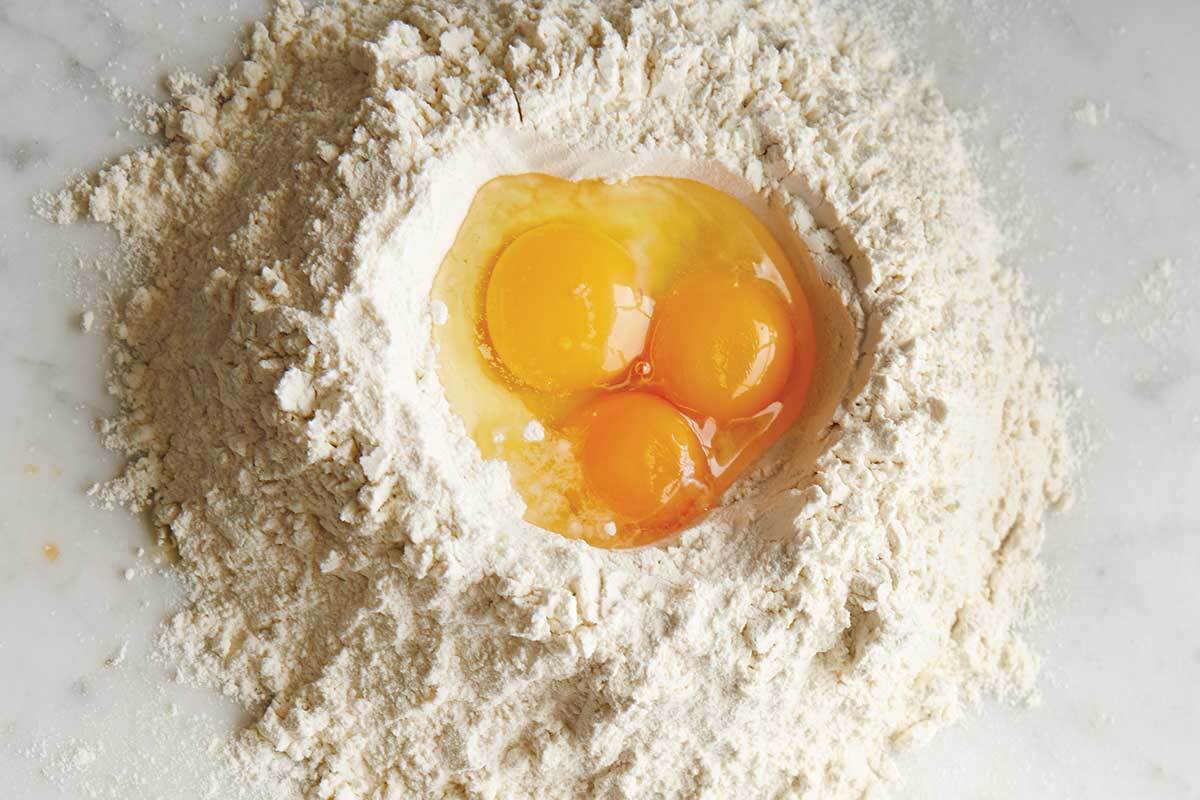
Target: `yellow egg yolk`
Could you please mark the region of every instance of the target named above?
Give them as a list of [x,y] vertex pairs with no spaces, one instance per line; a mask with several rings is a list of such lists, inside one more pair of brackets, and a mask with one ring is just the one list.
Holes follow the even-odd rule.
[[645,392],[625,391],[605,395],[586,408],[576,423],[582,430],[580,449],[583,475],[589,489],[619,517],[646,527],[661,528],[670,526],[686,516],[707,498],[708,490],[707,464],[700,442],[685,416],[663,398]]
[[650,365],[656,382],[676,405],[700,416],[725,421],[754,415],[777,400],[794,367],[794,335],[792,317],[780,288],[759,277],[706,268],[683,279],[658,308],[651,336]]
[[547,392],[567,392],[602,385],[623,373],[629,364],[643,349],[650,316],[643,294],[636,286],[634,264],[620,246],[605,236],[576,224],[555,221],[521,234],[501,254],[492,271],[486,291],[486,327],[500,362],[520,383]]
[[751,464],[797,420],[804,408],[817,356],[812,314],[787,254],[762,223],[735,198],[695,181],[650,176],[612,183],[529,174],[500,177],[481,187],[438,273],[432,298],[446,305],[435,328],[442,387],[484,458],[505,461],[531,524],[602,547],[631,547],[655,542],[697,521]]

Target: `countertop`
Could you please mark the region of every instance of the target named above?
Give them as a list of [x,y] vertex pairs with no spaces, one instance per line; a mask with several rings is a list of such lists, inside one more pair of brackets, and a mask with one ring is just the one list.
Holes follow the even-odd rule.
[[[910,798],[1200,798],[1200,345],[1200,3],[1184,0],[1041,2],[876,1],[930,63],[950,104],[969,118],[998,210],[1024,222],[1027,232],[1010,256],[1043,308],[1045,353],[1078,389],[1080,418],[1091,431],[1082,491],[1074,510],[1052,520],[1044,553],[1049,575],[1032,638],[1044,658],[1040,706],[1016,709],[990,700],[924,748],[902,757],[899,796]],[[33,216],[30,197],[144,141],[124,124],[134,113],[109,90],[114,84],[155,96],[165,72],[183,67],[203,72],[236,56],[237,31],[265,12],[262,0],[0,0],[0,449],[0,770],[7,796],[35,800],[93,796],[126,798],[232,796],[209,748],[240,719],[228,701],[172,682],[170,666],[150,658],[156,629],[177,599],[178,589],[157,563],[145,526],[127,513],[97,511],[84,493],[92,483],[115,474],[119,461],[101,448],[92,423],[112,409],[103,387],[103,335],[82,331],[81,316],[105,285],[100,256],[113,248],[111,234],[94,226],[54,227]]]

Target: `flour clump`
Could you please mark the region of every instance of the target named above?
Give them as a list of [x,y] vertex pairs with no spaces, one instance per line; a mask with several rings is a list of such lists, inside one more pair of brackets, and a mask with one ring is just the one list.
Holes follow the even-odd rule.
[[[1028,333],[1017,278],[1002,266],[1003,236],[985,210],[954,119],[926,78],[858,23],[810,3],[479,3],[336,0],[310,9],[285,1],[247,37],[245,60],[210,81],[178,75],[158,116],[163,142],[119,159],[55,200],[57,220],[88,218],[115,226],[140,277],[115,313],[111,384],[121,411],[103,426],[107,443],[130,457],[124,475],[96,490],[102,500],[148,510],[190,590],[162,639],[183,674],[237,698],[255,717],[231,748],[247,774],[301,798],[514,797],[860,797],[893,779],[892,755],[951,722],[982,693],[1029,695],[1037,666],[1015,626],[1036,582],[1044,515],[1069,500],[1070,461],[1058,392]],[[616,180],[638,174],[687,174],[744,194],[805,243],[850,320],[847,368],[831,426],[783,441],[699,524],[665,547],[606,552],[530,526],[502,463],[484,461],[444,399],[432,332],[448,315],[429,299],[435,272],[474,191],[495,175],[536,171]]]

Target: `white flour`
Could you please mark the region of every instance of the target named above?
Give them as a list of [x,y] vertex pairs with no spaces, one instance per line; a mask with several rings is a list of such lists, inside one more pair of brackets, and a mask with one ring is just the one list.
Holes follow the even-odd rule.
[[[150,513],[190,582],[190,601],[165,630],[164,645],[186,673],[241,700],[257,717],[233,748],[248,777],[309,798],[508,797],[862,797],[893,778],[892,753],[929,736],[985,691],[1031,696],[1036,662],[1014,628],[1036,582],[1044,513],[1066,499],[1068,460],[1059,397],[1026,332],[1017,279],[999,264],[1003,237],[985,213],[953,119],[927,81],[872,36],[870,21],[843,21],[799,2],[664,4],[466,3],[344,0],[309,11],[287,2],[249,38],[247,59],[214,82],[175,78],[173,103],[161,111],[164,145],[129,155],[57,200],[60,221],[86,216],[115,226],[145,278],[116,315],[112,387],[123,409],[105,428],[107,443],[130,454],[128,471],[99,495]],[[435,270],[474,188],[497,171],[549,170],[618,176],[662,167],[759,191],[806,241],[861,327],[859,370],[813,472],[801,442],[785,446],[732,492],[724,507],[669,548],[606,553],[527,526],[502,465],[483,462],[442,399],[429,329],[444,314],[427,299]]]

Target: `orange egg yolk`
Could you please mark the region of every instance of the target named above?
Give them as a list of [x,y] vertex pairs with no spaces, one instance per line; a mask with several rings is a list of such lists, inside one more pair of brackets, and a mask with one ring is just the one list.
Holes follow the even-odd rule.
[[502,252],[493,269],[486,291],[487,330],[500,362],[519,382],[542,391],[567,392],[603,384],[622,374],[643,348],[650,317],[642,291],[636,288],[634,264],[621,247],[603,235],[576,224],[555,221],[522,234]]
[[503,460],[526,506],[525,518],[536,526],[603,547],[631,547],[655,542],[697,521],[753,462],[797,420],[805,404],[817,356],[812,314],[787,255],[761,222],[733,197],[694,181],[646,176],[612,184],[531,174],[500,177],[481,187],[435,281],[434,298],[447,305],[435,335],[445,393],[485,458]]
[[682,520],[707,498],[709,483],[706,459],[700,442],[685,416],[669,402],[655,395],[636,390],[606,394],[587,407],[576,424],[583,430],[580,447],[583,476],[592,492],[618,516],[640,524],[661,528]]
[[753,275],[740,275],[716,269],[706,269],[682,279],[662,303],[655,317],[650,349],[650,365],[666,396],[680,407],[701,416],[726,421],[755,414],[777,400],[793,369],[795,352],[793,322],[784,296],[776,285]]

